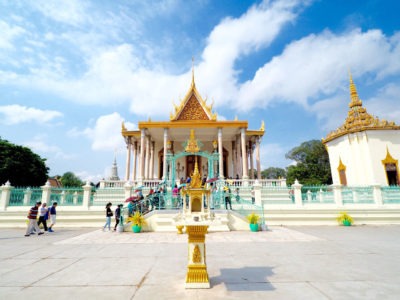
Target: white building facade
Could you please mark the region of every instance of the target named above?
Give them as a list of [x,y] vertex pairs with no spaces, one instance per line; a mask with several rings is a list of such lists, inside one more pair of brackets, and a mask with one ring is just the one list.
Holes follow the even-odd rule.
[[333,184],[338,185],[338,184],[351,186],[358,185],[399,185],[399,169],[398,162],[400,159],[400,127],[393,122],[389,122],[370,115],[362,105],[362,101],[359,99],[355,85],[350,76],[350,94],[351,98],[348,115],[343,125],[336,130],[329,133],[323,141],[327,149],[329,155]]

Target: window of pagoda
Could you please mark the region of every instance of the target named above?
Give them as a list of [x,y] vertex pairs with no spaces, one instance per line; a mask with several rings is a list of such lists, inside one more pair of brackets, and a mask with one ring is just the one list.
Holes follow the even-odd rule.
[[342,185],[347,186],[346,166],[343,163],[340,157],[339,160],[339,165],[337,169],[338,170],[340,183]]
[[398,161],[392,157],[387,147],[387,153],[385,159],[382,160],[383,167],[386,174],[387,182],[388,185],[397,185],[399,184]]

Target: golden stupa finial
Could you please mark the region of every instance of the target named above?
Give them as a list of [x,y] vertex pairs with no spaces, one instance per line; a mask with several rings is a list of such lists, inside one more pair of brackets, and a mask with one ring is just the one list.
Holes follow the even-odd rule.
[[192,55],[192,81],[191,86],[193,87],[195,86],[194,71],[194,58]]
[[264,120],[262,120],[261,127],[260,126],[260,131],[265,131],[265,125]]
[[199,172],[197,158],[197,156],[195,156],[195,165],[194,170],[191,176],[190,186],[193,188],[200,188],[201,186],[202,181],[201,180],[201,174]]
[[349,68],[349,72],[350,86],[350,95],[351,101],[349,105],[350,108],[352,108],[355,106],[362,106],[362,102],[359,98],[356,88],[356,87],[353,81],[352,75]]
[[122,121],[122,131],[126,131],[127,130],[125,126],[124,121]]

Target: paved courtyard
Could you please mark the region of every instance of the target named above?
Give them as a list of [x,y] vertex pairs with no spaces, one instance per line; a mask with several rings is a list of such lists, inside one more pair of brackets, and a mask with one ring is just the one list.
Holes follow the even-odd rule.
[[195,299],[400,299],[400,226],[308,227],[272,227],[266,232],[245,232],[209,233],[206,238],[208,271],[212,289],[198,290],[186,290],[184,286],[187,254],[187,236],[174,233],[118,233],[89,229],[72,229],[56,228],[56,233],[39,236],[24,237],[23,229],[0,229],[0,299]]

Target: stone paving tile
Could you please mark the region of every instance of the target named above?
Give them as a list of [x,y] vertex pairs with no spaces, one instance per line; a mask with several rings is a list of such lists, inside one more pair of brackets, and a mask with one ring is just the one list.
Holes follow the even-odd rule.
[[[143,232],[139,234],[133,234],[129,232],[120,233],[98,230],[84,234],[60,241],[54,243],[57,245],[74,244],[100,244],[149,243],[187,243],[187,234],[178,235],[176,232]],[[206,235],[206,243],[245,242],[292,242],[309,242],[321,240],[320,238],[283,227],[276,227],[263,232],[250,233],[246,231],[220,232],[213,232]]]
[[273,227],[270,231],[257,233],[245,232],[211,233],[206,237],[207,265],[211,289],[188,290],[184,288],[187,258],[187,236],[174,233],[125,233],[121,234],[90,229],[60,229],[54,234],[46,234],[41,238],[21,238],[22,229],[0,229],[0,299],[67,299],[156,299],[344,299],[397,299],[400,294],[400,226],[357,226],[351,229],[340,227],[300,227]]

